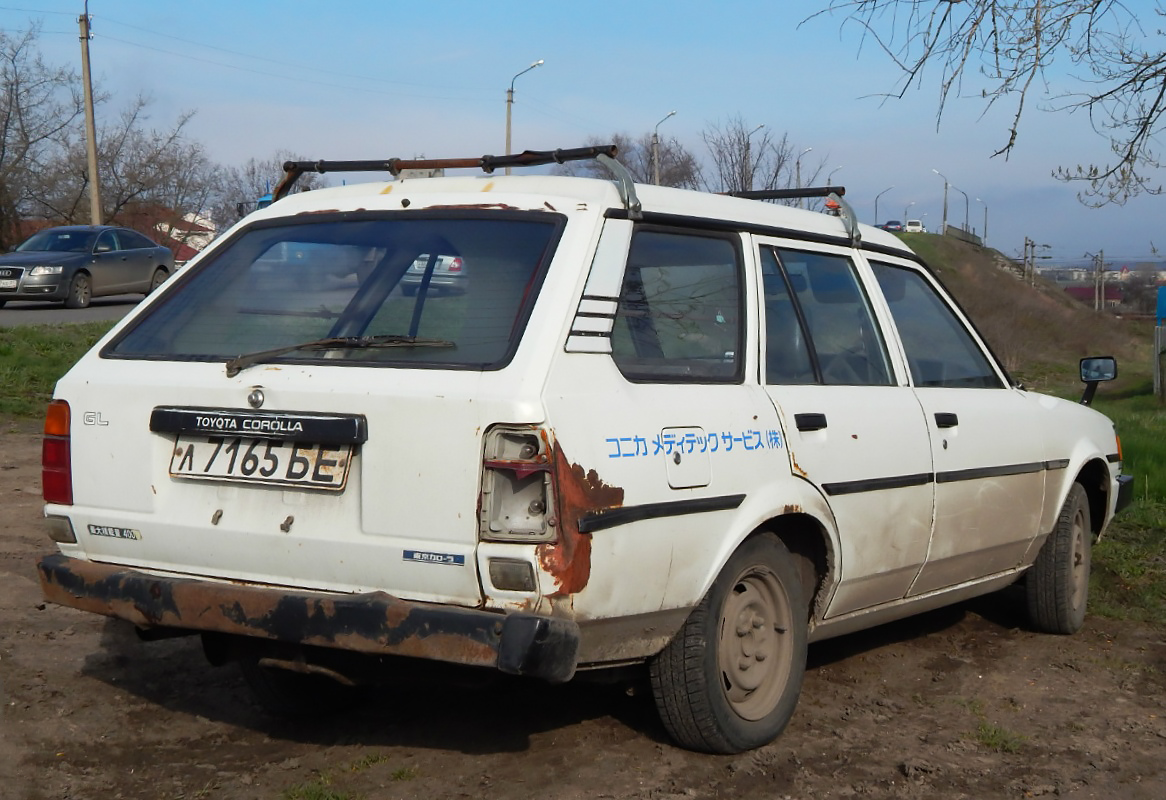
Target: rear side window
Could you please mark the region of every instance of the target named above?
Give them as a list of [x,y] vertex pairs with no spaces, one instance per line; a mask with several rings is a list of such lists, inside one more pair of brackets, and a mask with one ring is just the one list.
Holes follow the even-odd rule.
[[352,341],[352,346],[312,347],[288,350],[264,361],[379,364],[424,367],[501,368],[512,355],[562,226],[561,216],[543,213],[487,211],[428,216],[423,213],[329,215],[291,224],[281,221],[251,227],[215,252],[102,353],[107,356],[186,360],[228,360],[240,355],[306,345],[325,339]]
[[926,280],[916,271],[872,261],[872,267],[888,304],[901,338],[914,385],[921,387],[975,388],[1000,388],[1004,385],[989,360],[963,323]]
[[612,335],[612,357],[623,375],[632,381],[657,382],[737,382],[742,376],[743,300],[740,251],[735,239],[647,229],[637,231],[633,236]]

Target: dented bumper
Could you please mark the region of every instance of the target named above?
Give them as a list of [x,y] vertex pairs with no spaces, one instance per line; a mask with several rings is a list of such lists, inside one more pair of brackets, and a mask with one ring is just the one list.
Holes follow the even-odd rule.
[[38,572],[46,601],[126,620],[145,628],[159,627],[255,637],[381,655],[397,655],[491,668],[561,683],[574,675],[579,644],[579,628],[573,621],[522,613],[502,614],[443,605],[406,601],[383,592],[360,594],[321,593],[160,575],[53,554],[38,561]]

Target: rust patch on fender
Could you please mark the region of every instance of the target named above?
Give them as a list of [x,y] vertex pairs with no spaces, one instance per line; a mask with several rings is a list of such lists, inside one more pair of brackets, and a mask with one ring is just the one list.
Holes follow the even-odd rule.
[[605,483],[594,469],[586,470],[581,465],[570,463],[556,441],[553,447],[553,472],[556,490],[558,541],[537,546],[537,553],[542,568],[553,577],[558,589],[548,597],[554,598],[583,591],[589,581],[591,565],[591,534],[579,532],[579,521],[587,513],[621,507],[624,501],[624,489]]
[[802,477],[808,479],[809,477],[807,472],[801,468],[797,462],[794,454],[791,449],[790,454],[791,465],[794,471]]

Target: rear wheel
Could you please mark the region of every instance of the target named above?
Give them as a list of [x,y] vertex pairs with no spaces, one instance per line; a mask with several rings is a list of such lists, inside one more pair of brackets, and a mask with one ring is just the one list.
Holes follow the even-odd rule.
[[70,284],[68,293],[65,299],[65,307],[76,309],[85,308],[89,306],[91,298],[91,288],[90,277],[86,273],[80,272],[74,275]]
[[682,629],[650,665],[650,677],[658,711],[669,734],[683,747],[704,752],[737,753],[769,743],[783,731],[795,710],[803,678],[807,651],[807,609],[796,561],[778,538],[765,534],[745,541],[729,560],[701,604],[694,609]]
[[147,294],[150,294],[157,290],[166,280],[168,276],[168,273],[166,269],[159,267],[154,271]]
[[1088,498],[1082,484],[1074,483],[1059,514],[1056,526],[1045,542],[1034,564],[1027,573],[1025,581],[1029,619],[1033,627],[1042,632],[1071,635],[1082,627],[1085,618],[1091,562],[1092,531]]
[[0,299],[0,308],[2,308],[6,305],[7,301],[8,300],[2,299]]

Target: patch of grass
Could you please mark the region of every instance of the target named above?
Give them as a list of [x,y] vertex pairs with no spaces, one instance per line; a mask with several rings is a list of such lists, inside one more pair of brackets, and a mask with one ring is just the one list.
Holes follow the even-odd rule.
[[322,774],[313,780],[284,790],[281,794],[281,800],[361,800],[361,796],[333,788],[330,776],[326,774]]
[[398,768],[392,771],[389,776],[390,780],[395,782],[412,780],[420,774],[419,768],[412,766]]
[[1014,753],[1019,752],[1023,744],[1028,739],[1024,736],[1008,730],[982,719],[977,727],[976,740],[980,745],[997,752]]
[[27,417],[39,417],[43,414],[57,380],[102,336],[112,327],[113,322],[94,322],[81,324],[24,326],[0,329],[0,412]]
[[389,756],[382,754],[368,754],[353,762],[349,765],[349,770],[353,772],[357,772],[365,770],[375,765],[383,763],[389,760]]

